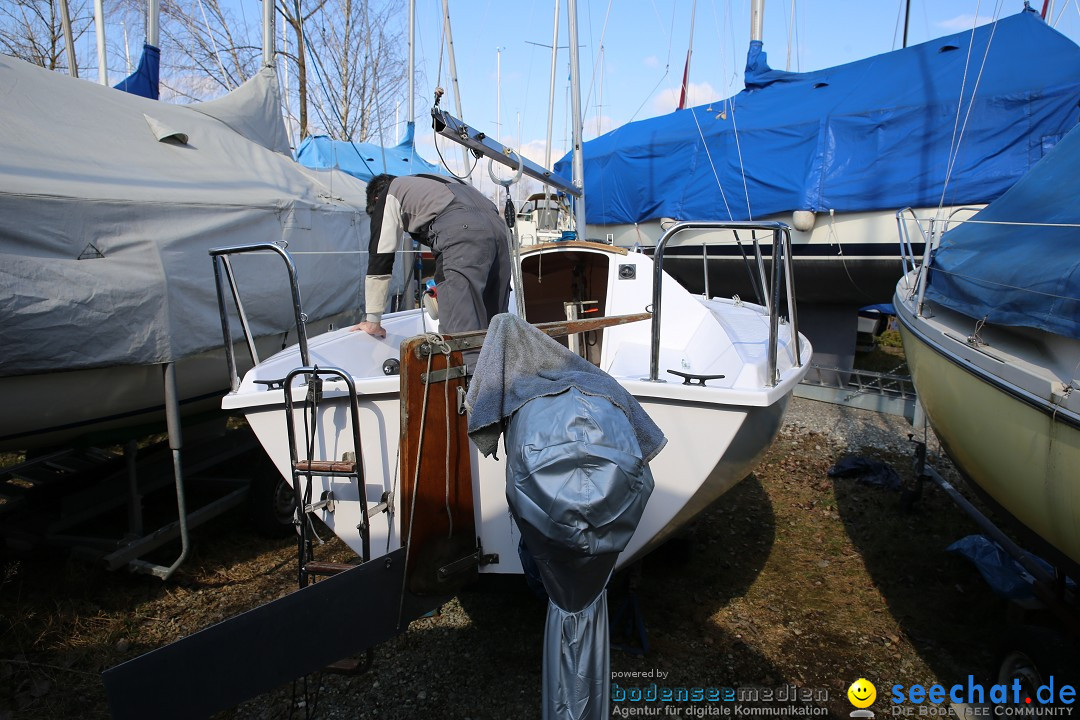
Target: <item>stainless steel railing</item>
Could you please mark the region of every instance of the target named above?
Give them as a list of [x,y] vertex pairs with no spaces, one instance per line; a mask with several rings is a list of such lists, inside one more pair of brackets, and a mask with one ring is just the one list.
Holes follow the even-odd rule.
[[[773,244],[771,279],[767,289],[765,301],[770,317],[770,331],[768,351],[768,386],[775,386],[778,382],[777,364],[779,343],[779,309],[781,298],[781,283],[783,279],[787,295],[787,308],[791,329],[794,352],[794,365],[801,367],[801,351],[799,343],[797,311],[795,303],[794,279],[791,266],[791,227],[779,222],[750,222],[687,221],[676,223],[667,229],[655,247],[653,258],[654,264],[650,366],[650,381],[659,382],[659,357],[662,298],[663,262],[665,249],[672,238],[679,233],[690,229],[767,231],[772,234]],[[754,245],[759,269],[764,283],[764,264],[759,243],[755,239]]]
[[281,246],[271,243],[260,243],[251,245],[233,246],[213,249],[209,251],[213,263],[216,287],[231,389],[236,391],[240,384],[228,313],[225,300],[225,282],[227,281],[253,365],[258,364],[259,360],[254,338],[241,300],[230,257],[234,255],[268,251],[277,254],[283,261],[288,273],[291,290],[294,315],[303,366],[309,366],[308,343],[306,328],[306,316],[303,312],[296,268],[289,253]]
[[[918,267],[919,256],[915,250],[915,245],[912,241],[908,227],[913,222],[921,236],[924,247],[931,246],[957,221],[956,216],[962,212],[975,213],[980,211],[980,207],[968,206],[960,206],[952,209],[947,217],[942,220],[931,217],[919,218],[912,207],[906,207],[896,212],[897,225],[901,251],[901,258],[905,275]],[[905,215],[910,215],[910,219],[906,219]],[[961,224],[966,221],[960,220]]]

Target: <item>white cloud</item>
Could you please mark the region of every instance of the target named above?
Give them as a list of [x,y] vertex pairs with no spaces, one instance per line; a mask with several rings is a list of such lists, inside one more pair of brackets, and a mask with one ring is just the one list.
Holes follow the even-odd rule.
[[976,25],[983,25],[989,23],[993,18],[988,15],[979,17],[977,24],[975,15],[967,14],[962,14],[946,20],[940,21],[936,23],[938,27],[951,32],[958,32],[971,29]]
[[[654,110],[657,115],[667,114],[677,109],[682,86],[674,86],[661,91],[654,97],[652,105]],[[689,89],[687,107],[704,104],[722,98],[709,82],[699,83],[690,82]]]
[[644,58],[643,63],[646,67],[655,68],[660,66],[660,62],[656,55],[650,55]]
[[614,125],[613,119],[607,115],[601,115],[599,116],[590,116],[585,119],[582,130],[584,139],[587,140],[598,137],[613,129]]
[[[523,156],[528,159],[543,167],[545,163],[546,142],[542,140],[533,140],[521,146],[520,151]],[[555,162],[559,157],[553,149],[552,158],[552,162]]]

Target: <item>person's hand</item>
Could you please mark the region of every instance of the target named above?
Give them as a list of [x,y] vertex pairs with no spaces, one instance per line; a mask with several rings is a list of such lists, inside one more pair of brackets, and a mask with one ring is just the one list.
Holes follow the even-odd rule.
[[372,336],[379,338],[386,338],[386,331],[379,322],[363,321],[349,328],[350,331],[363,331]]

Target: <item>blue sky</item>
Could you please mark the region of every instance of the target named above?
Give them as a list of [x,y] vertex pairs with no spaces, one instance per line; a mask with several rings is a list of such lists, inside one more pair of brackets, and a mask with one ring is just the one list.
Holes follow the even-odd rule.
[[[578,0],[579,34],[585,139],[631,121],[668,113],[675,109],[693,23],[693,51],[690,76],[690,102],[700,104],[727,97],[742,89],[742,72],[749,40],[749,0]],[[520,0],[510,3],[493,0],[449,0],[449,5],[464,120],[542,164],[545,157],[554,0]],[[815,70],[857,60],[901,47],[904,0],[765,0],[764,45],[771,66],[778,69]],[[428,116],[436,84],[448,89],[442,106],[456,114],[449,82],[448,60],[443,46],[442,0],[417,0],[416,43],[416,144],[422,156],[438,162]],[[908,45],[951,34],[1023,10],[1023,0],[911,0]],[[552,157],[557,160],[569,148],[567,1],[560,0],[560,24]],[[1051,25],[1074,41],[1080,43],[1080,0],[1052,0]],[[406,120],[406,97],[401,97],[397,126],[382,128],[382,142],[396,144]],[[231,0],[247,21],[256,24],[261,12],[261,0]],[[443,156],[461,171],[461,152],[440,139]],[[1016,58],[1038,73],[1039,58]],[[128,28],[128,38],[134,50],[138,31]],[[92,32],[85,39],[92,53]],[[1044,0],[1032,0],[1039,11]],[[398,21],[405,27],[405,9]]]
[[[510,4],[493,0],[449,0],[464,120],[538,161],[543,161],[550,69],[550,49],[553,22],[553,3],[528,1]],[[578,0],[582,95],[587,97],[585,132],[587,139],[629,121],[671,112],[675,108],[690,36],[692,0]],[[900,47],[903,24],[903,0],[765,0],[764,44],[772,68],[813,70],[853,61]],[[692,104],[704,103],[739,92],[749,37],[749,0],[697,0],[690,76]],[[1022,10],[1022,0],[911,0],[908,45],[957,32]],[[417,145],[423,155],[435,160],[427,116],[437,79],[448,91],[442,105],[453,110],[445,53],[439,74],[442,10],[440,0],[419,0],[417,8],[417,63],[425,78],[417,86]],[[552,158],[561,157],[568,145],[566,98],[568,62],[566,49],[559,53]],[[1055,0],[1053,12],[1056,29],[1076,41],[1080,38],[1080,0]],[[559,45],[567,46],[566,0],[561,0]],[[1039,58],[1018,58],[1016,62],[1027,63],[1038,73]],[[1042,0],[1032,2],[1041,11]],[[794,1],[794,34],[791,20]]]

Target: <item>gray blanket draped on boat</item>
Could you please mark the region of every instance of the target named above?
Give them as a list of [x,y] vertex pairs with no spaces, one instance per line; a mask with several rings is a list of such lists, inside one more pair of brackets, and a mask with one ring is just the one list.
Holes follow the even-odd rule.
[[645,462],[651,461],[667,442],[661,431],[632,396],[614,378],[516,316],[508,313],[495,316],[491,321],[465,402],[469,412],[468,433],[481,452],[488,457],[495,452],[504,421],[528,401],[540,396],[560,394],[573,386],[586,394],[606,397],[626,415],[633,428]]
[[[498,315],[490,327],[466,402],[471,409],[469,432],[493,453],[505,420],[506,494],[509,506],[521,532],[524,547],[535,563],[549,597],[543,656],[543,719],[548,720],[600,720],[609,716],[610,680],[608,621],[605,588],[619,555],[633,536],[654,484],[646,461],[667,441],[633,398],[608,376],[584,360],[591,372],[566,357],[582,359],[514,316]],[[559,365],[574,368],[566,379],[557,372]],[[611,383],[621,392],[610,398]],[[654,449],[651,456],[642,450],[645,445]]]

